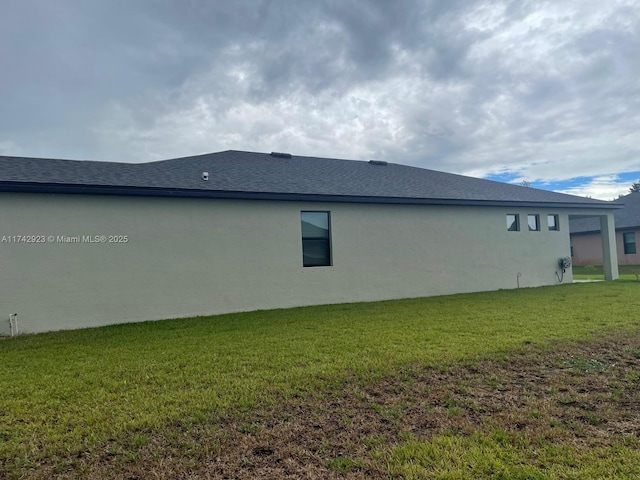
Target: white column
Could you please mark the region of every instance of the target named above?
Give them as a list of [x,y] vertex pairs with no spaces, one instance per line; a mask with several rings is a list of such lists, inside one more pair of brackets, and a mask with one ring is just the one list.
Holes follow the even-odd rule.
[[618,265],[618,261],[616,243],[615,220],[612,212],[608,214],[600,216],[600,225],[602,241],[603,257],[603,268],[605,280],[615,280],[619,278]]

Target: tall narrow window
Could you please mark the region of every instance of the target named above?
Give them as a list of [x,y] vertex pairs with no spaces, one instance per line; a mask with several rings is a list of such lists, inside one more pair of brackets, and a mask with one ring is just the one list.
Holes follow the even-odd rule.
[[507,230],[510,231],[518,231],[520,230],[519,223],[519,215],[517,214],[507,214],[506,218],[507,222]]
[[529,231],[538,231],[540,230],[540,226],[539,215],[533,214],[529,214],[528,216],[527,214],[528,227]]
[[558,231],[559,229],[559,218],[557,214],[549,214],[548,217],[548,230],[553,231]]
[[636,247],[635,232],[628,232],[623,234],[624,254],[637,254]]
[[331,266],[330,212],[318,212],[302,211],[301,216],[303,262],[303,267],[326,266]]

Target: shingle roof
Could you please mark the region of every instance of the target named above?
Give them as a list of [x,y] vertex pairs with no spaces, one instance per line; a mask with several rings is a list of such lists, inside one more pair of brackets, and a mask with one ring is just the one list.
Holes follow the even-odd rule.
[[[624,208],[619,208],[614,211],[615,224],[616,230],[630,229],[635,228],[640,228],[640,193],[631,193],[616,200],[615,203],[624,205]],[[583,233],[600,232],[600,226],[599,219],[595,218],[579,218],[570,220],[570,232],[573,234]]]
[[[298,156],[277,156],[271,154],[235,151],[215,153],[139,164],[16,157],[0,157],[0,191],[37,191],[134,195],[196,196],[226,198],[283,199],[300,199],[336,201],[359,201],[389,203],[503,204],[507,203],[548,204],[602,208],[614,208],[609,203],[596,200],[392,163],[345,160]],[[209,181],[202,180],[202,172],[209,172]]]

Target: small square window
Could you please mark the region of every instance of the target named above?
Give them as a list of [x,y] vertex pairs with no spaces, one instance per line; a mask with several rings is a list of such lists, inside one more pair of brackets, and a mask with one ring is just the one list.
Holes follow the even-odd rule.
[[519,215],[517,214],[507,214],[506,218],[507,222],[507,230],[510,231],[518,231],[520,230],[519,221]]
[[528,214],[527,217],[528,227],[529,231],[538,231],[540,230],[540,226],[539,215],[535,214]]
[[636,247],[635,232],[627,232],[623,234],[624,254],[636,254],[637,252]]
[[549,214],[548,217],[548,230],[553,231],[559,231],[559,219],[558,215],[554,214]]

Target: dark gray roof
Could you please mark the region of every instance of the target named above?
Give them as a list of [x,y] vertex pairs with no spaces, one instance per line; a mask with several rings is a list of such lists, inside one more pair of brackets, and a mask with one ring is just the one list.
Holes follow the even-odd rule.
[[[0,191],[28,191],[133,195],[188,196],[267,199],[396,203],[481,204],[489,205],[518,204],[615,208],[607,202],[514,185],[391,163],[358,161],[233,151],[215,153],[139,164],[16,157],[0,157]],[[209,181],[203,181],[202,172],[209,172]]]
[[[640,228],[640,193],[631,193],[616,200],[615,203],[624,205],[624,207],[614,211],[615,224],[616,230],[634,229]],[[598,218],[579,218],[570,220],[570,231],[572,234],[600,232],[600,223]]]

